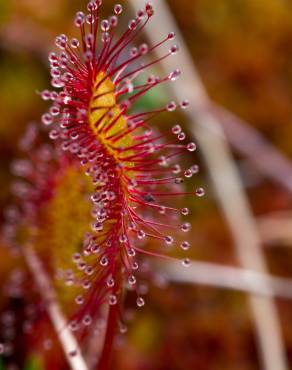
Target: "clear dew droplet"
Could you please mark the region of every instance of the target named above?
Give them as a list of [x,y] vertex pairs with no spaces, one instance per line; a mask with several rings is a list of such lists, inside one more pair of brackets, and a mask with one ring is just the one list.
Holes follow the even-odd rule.
[[137,235],[139,239],[141,239],[145,238],[146,234],[143,230],[139,230]]
[[134,257],[136,254],[136,252],[134,248],[128,248],[127,251],[128,256],[130,257]]
[[136,277],[134,275],[130,275],[132,276],[129,276],[128,281],[129,284],[131,285],[135,285],[136,283]]
[[175,33],[173,32],[169,32],[168,36],[168,40],[173,40],[175,37]]
[[175,55],[178,51],[179,49],[177,45],[173,45],[170,49],[170,53],[171,55]]
[[143,307],[145,305],[145,301],[142,297],[138,297],[136,301],[137,306],[139,307]]
[[113,287],[115,284],[115,282],[113,278],[112,277],[108,279],[107,282],[107,286],[109,287]]
[[185,216],[189,215],[189,209],[188,208],[184,208],[181,210],[181,214]]
[[169,79],[172,81],[176,81],[181,75],[181,71],[178,69],[175,70],[169,74]]
[[51,69],[50,73],[53,78],[59,78],[61,77],[61,73],[59,69],[52,68],[54,69]]
[[56,130],[51,130],[49,134],[49,138],[52,140],[54,140],[58,139],[59,135],[59,132]]
[[192,167],[191,165],[191,169],[193,173],[193,174],[197,174],[199,171],[199,166],[197,165],[193,165]]
[[92,266],[87,266],[85,269],[85,274],[89,276],[93,274],[94,270]]
[[95,1],[90,1],[87,5],[87,10],[90,12],[92,12],[97,9],[97,5]]
[[49,62],[54,62],[58,61],[58,57],[57,57],[56,53],[52,52],[50,53],[48,58]]
[[184,232],[186,232],[190,231],[191,227],[191,224],[187,222],[185,224],[184,222],[181,226],[181,230]]
[[123,9],[122,5],[120,4],[116,4],[114,7],[114,11],[116,15],[120,15],[122,13]]
[[73,262],[75,262],[75,263],[80,261],[81,259],[81,254],[79,253],[75,253],[72,257]]
[[109,33],[107,32],[103,32],[101,36],[101,40],[103,43],[107,43],[110,39]]
[[89,48],[93,45],[94,39],[94,38],[93,34],[89,33],[85,35],[84,40],[85,42],[87,47]]
[[144,17],[145,13],[143,9],[141,9],[137,11],[137,16],[140,20],[141,19]]
[[67,38],[65,35],[59,35],[61,36],[57,36],[55,40],[55,45],[61,49],[61,50],[65,49],[65,48],[67,44],[68,39]]
[[128,230],[134,231],[132,230],[136,230],[136,226],[134,222],[129,222],[128,228],[130,229]]
[[184,176],[187,178],[191,178],[193,176],[193,172],[189,169],[184,172]]
[[181,141],[185,140],[186,136],[187,135],[183,132],[181,132],[178,136],[178,140]]
[[189,267],[191,263],[190,259],[189,258],[185,258],[184,260],[183,258],[182,265],[185,267]]
[[133,262],[132,267],[133,270],[138,270],[139,266],[137,262]]
[[188,250],[190,247],[190,243],[187,241],[183,241],[180,246],[182,246],[180,247],[184,250]]
[[90,281],[86,280],[82,283],[82,287],[86,290],[90,289],[91,285]]
[[174,240],[173,237],[169,236],[166,236],[164,239],[165,243],[168,245],[174,244],[173,243]]
[[84,299],[82,295],[78,295],[75,299],[76,304],[81,305],[84,303]]
[[53,121],[53,117],[48,113],[44,113],[46,114],[43,114],[41,119],[43,124],[46,125],[51,125]]
[[197,188],[195,193],[197,193],[195,194],[199,197],[203,197],[205,194],[205,190],[204,189],[200,187],[201,188]]
[[145,43],[144,43],[139,47],[139,51],[141,55],[143,55],[147,53],[149,49],[148,45]]
[[93,60],[93,53],[89,50],[87,50],[83,55],[86,62],[89,62]]
[[119,326],[119,330],[121,334],[125,334],[126,333],[128,329],[127,326],[121,323]]
[[192,142],[187,145],[187,150],[191,152],[194,152],[196,149],[196,144]]
[[132,19],[133,20],[130,20],[128,24],[128,28],[132,31],[136,29],[137,25],[137,24],[136,20]]
[[108,265],[109,262],[107,257],[105,256],[103,256],[100,260],[100,265],[104,267]]
[[58,116],[60,113],[60,108],[57,106],[52,106],[50,109],[50,114],[53,116]]
[[172,127],[172,133],[176,135],[180,134],[182,131],[182,129],[180,125],[176,125]]
[[111,294],[108,299],[109,304],[112,306],[117,304],[117,299],[116,295],[112,294]]
[[145,9],[148,15],[148,16],[152,16],[154,11],[153,8],[152,2],[151,4],[149,1],[146,5]]
[[175,102],[171,101],[173,102],[168,103],[166,107],[167,111],[171,112],[176,110],[177,106]]
[[101,30],[104,32],[108,32],[110,28],[110,26],[109,21],[104,19],[104,20],[101,21]]
[[90,326],[92,323],[92,319],[90,315],[85,315],[82,321],[84,326]]
[[121,244],[123,244],[127,242],[127,236],[125,234],[121,234],[123,235],[120,235],[119,240]]
[[86,263],[82,261],[81,261],[77,263],[77,266],[78,270],[83,271],[85,269],[86,265]]
[[45,91],[42,91],[41,95],[42,99],[46,101],[50,99],[51,97],[51,93],[47,90],[43,90]]
[[177,164],[173,166],[172,171],[174,174],[179,174],[181,172],[181,168],[179,164]]
[[77,321],[74,320],[70,322],[69,327],[71,331],[77,331],[79,329],[79,325],[78,325]]
[[81,12],[78,12],[76,15],[74,22],[75,26],[77,27],[81,27],[85,22],[85,14]]
[[132,47],[134,48],[131,48],[130,53],[132,57],[133,57],[137,56],[139,52],[137,48],[136,47]]
[[183,109],[187,109],[188,108],[190,104],[188,100],[184,100],[180,103],[180,107]]
[[110,24],[111,27],[116,27],[118,24],[118,17],[116,16],[112,16],[109,18]]

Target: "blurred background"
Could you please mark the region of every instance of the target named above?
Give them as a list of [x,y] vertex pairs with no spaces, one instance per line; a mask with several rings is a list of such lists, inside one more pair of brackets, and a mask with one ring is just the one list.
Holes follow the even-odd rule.
[[[285,0],[170,0],[157,2],[171,12],[192,58],[191,69],[195,68],[208,95],[208,106],[202,114],[177,115],[190,135],[196,135],[199,147],[196,157],[201,169],[196,182],[205,186],[206,197],[192,205],[192,247],[188,253],[194,261],[207,263],[202,270],[202,279],[207,280],[208,270],[216,276],[208,283],[200,284],[196,276],[180,278],[172,271],[170,283],[150,284],[145,309],[128,313],[131,318],[128,333],[117,340],[114,357],[114,370],[248,370],[269,369],[273,370],[292,369],[292,312],[291,289],[287,292],[292,272],[292,2]],[[84,8],[87,2],[80,0],[0,0],[0,162],[0,209],[4,209],[11,201],[10,188],[12,178],[9,167],[12,160],[19,155],[17,145],[29,122],[37,121],[47,107],[36,92],[49,87],[49,76],[47,56],[55,36],[60,33],[77,35],[71,21],[76,11]],[[242,269],[255,270],[283,278],[287,286],[273,299],[264,300],[272,309],[261,312],[267,321],[276,325],[275,338],[262,345],[261,340],[270,336],[273,330],[260,324],[257,313],[263,301],[251,301],[248,293],[242,292],[241,279]],[[206,144],[213,141],[203,140],[202,130],[208,132],[209,122],[200,122],[200,117],[214,120],[224,134],[209,146],[210,156],[221,151],[215,145],[222,145],[224,156],[218,158],[214,170],[212,159],[205,158]],[[29,351],[34,356],[24,361],[25,369],[42,369],[37,348]],[[219,266],[236,266],[238,274],[230,275],[229,283],[220,282],[225,270],[211,269]],[[265,363],[269,344],[273,353],[282,352],[276,368]],[[8,267],[4,256],[0,261],[0,280],[4,282]],[[161,96],[147,96],[143,104],[153,108]],[[114,1],[104,0],[105,15],[111,13]],[[126,20],[130,17],[132,7],[125,1],[120,1],[126,10]],[[184,65],[177,56],[177,66],[183,71]],[[171,92],[163,90],[166,100]],[[164,12],[161,19],[169,16]],[[195,263],[188,272],[196,268]],[[195,125],[202,127],[198,132]],[[229,289],[231,283],[236,289]]]

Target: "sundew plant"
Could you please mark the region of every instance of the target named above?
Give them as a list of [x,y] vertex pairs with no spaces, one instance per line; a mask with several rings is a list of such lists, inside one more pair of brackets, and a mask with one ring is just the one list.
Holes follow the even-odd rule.
[[[63,330],[70,330],[80,348],[68,354],[73,358],[83,352],[88,339],[95,336],[97,324],[104,323],[104,342],[96,369],[109,369],[111,354],[115,336],[118,331],[125,332],[123,305],[127,294],[135,294],[136,307],[141,308],[148,302],[139,286],[139,276],[143,258],[173,258],[169,252],[173,248],[179,247],[186,254],[191,245],[187,235],[192,225],[188,222],[189,209],[184,205],[205,194],[202,188],[192,188],[192,183],[185,189],[185,181],[198,172],[198,165],[184,167],[188,153],[196,150],[195,143],[187,141],[186,135],[179,124],[169,125],[169,113],[178,109],[187,109],[189,101],[169,102],[164,106],[148,112],[136,107],[136,102],[146,94],[159,85],[173,82],[182,74],[177,68],[163,76],[151,75],[151,67],[178,52],[178,46],[173,43],[175,36],[172,31],[155,44],[136,44],[140,34],[156,14],[151,4],[147,3],[128,23],[126,29],[120,31],[119,20],[124,10],[120,4],[115,5],[113,15],[106,19],[101,17],[102,0],[88,2],[86,12],[78,11],[74,21],[80,32],[80,38],[70,38],[63,34],[56,37],[55,44],[59,50],[49,54],[53,90],[41,91],[41,97],[52,104],[42,118],[42,129],[35,125],[30,126],[20,144],[27,158],[13,162],[13,173],[23,178],[14,182],[13,189],[16,198],[15,205],[9,209],[6,227],[6,233],[15,249],[22,249],[24,255],[28,245],[43,267],[44,273],[48,275],[67,319],[67,323]],[[163,44],[169,44],[169,51],[156,59],[151,54]],[[153,125],[151,120],[158,115],[165,115],[165,125],[158,127]],[[181,262],[186,268],[191,264],[187,254]],[[46,133],[54,141],[46,145],[44,137]],[[51,349],[50,339],[45,337],[47,350]],[[44,296],[39,292],[40,300]]]

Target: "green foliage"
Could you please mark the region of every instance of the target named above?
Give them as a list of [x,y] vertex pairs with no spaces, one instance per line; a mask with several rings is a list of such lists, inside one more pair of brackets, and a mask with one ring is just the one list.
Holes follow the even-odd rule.
[[41,364],[41,359],[36,356],[32,356],[27,362],[24,368],[24,370],[43,370],[43,366]]

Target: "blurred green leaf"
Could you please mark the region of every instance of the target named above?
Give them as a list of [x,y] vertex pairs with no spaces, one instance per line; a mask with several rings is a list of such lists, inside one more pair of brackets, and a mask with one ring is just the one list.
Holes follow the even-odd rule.
[[0,370],[5,370],[5,368],[2,360],[0,357]]
[[6,0],[0,0],[0,25],[6,21],[8,17],[10,12],[10,8],[11,2]]
[[[43,370],[43,368],[41,364],[41,360],[38,357],[34,356],[27,361],[27,362],[24,368],[24,370]],[[1,370],[1,367],[0,369]]]

